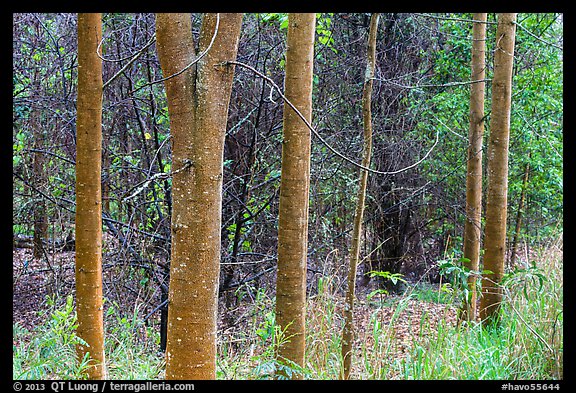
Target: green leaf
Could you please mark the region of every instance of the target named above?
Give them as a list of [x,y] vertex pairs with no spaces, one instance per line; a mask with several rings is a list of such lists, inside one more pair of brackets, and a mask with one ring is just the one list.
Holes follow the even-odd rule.
[[381,294],[382,295],[387,295],[390,293],[386,290],[382,289],[378,289],[378,290],[371,291],[367,296],[366,298],[369,302],[375,295]]

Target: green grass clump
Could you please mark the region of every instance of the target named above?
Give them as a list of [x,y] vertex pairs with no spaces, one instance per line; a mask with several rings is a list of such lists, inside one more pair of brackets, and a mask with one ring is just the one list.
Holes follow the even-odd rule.
[[[13,325],[13,379],[52,379],[73,380],[86,378],[83,373],[87,366],[87,357],[80,362],[77,357],[75,346],[83,341],[76,336],[77,320],[72,296],[68,296],[64,304],[59,304],[58,299],[51,297],[47,298],[47,308],[39,313],[43,323],[29,330],[17,323]],[[117,305],[110,305],[105,318],[106,335],[105,340],[105,355],[110,379],[138,380],[149,379],[159,379],[164,371],[164,357],[157,352],[158,333],[146,327],[135,311],[131,319],[119,315]]]
[[87,361],[78,362],[74,346],[82,341],[75,335],[76,323],[76,316],[74,310],[72,297],[68,297],[63,305],[57,306],[55,298],[47,298],[47,309],[41,312],[44,323],[35,327],[30,331],[17,323],[13,325],[13,379],[82,379],[84,370],[87,366]]

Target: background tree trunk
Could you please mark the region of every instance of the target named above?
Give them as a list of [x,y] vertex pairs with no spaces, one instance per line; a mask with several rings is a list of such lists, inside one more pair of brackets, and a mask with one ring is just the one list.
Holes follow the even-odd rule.
[[76,301],[78,321],[77,333],[90,347],[79,344],[77,347],[80,360],[88,351],[92,360],[87,372],[88,379],[105,379],[107,375],[104,354],[103,306],[102,301],[102,205],[101,196],[102,102],[102,62],[97,53],[97,48],[102,36],[101,13],[80,13],[78,17],[78,89],[77,112],[76,203],[76,225],[75,229],[76,253]]
[[[288,105],[284,104],[284,131],[283,137],[278,228],[278,263],[276,289],[276,320],[287,340],[278,350],[278,357],[281,362],[286,359],[300,366],[304,366],[305,346],[306,281],[308,221],[310,169],[310,154],[311,134],[307,126]],[[288,26],[285,79],[285,95],[309,122],[311,122],[312,106],[313,59],[316,15],[312,13],[291,13],[288,17]],[[292,378],[301,379],[301,375],[293,373]]]
[[[216,38],[210,50],[194,67],[175,77],[165,81],[172,136],[173,156],[173,171],[180,171],[173,176],[173,197],[171,257],[168,316],[166,379],[216,379],[216,342],[220,244],[221,202],[224,141],[234,67],[218,65],[236,57],[243,14],[220,14]],[[157,14],[157,37],[158,51],[164,78],[184,69],[195,58],[190,14]],[[208,46],[216,30],[217,14],[206,14],[203,20],[199,42],[199,51],[203,52]]]
[[[353,312],[355,297],[356,275],[360,252],[362,227],[368,174],[366,170],[360,170],[359,185],[350,253],[350,265],[347,282],[348,286],[345,303],[344,315],[345,321],[342,338],[343,379],[349,379],[351,369],[354,339],[354,316]],[[376,59],[376,39],[380,13],[375,13],[371,15],[369,35],[367,47],[367,64],[365,76],[362,103],[362,107],[364,130],[364,141],[362,166],[369,167],[371,159],[372,139],[372,123],[371,98]]]
[[517,249],[518,239],[519,239],[522,220],[522,215],[524,208],[525,200],[530,171],[530,164],[531,152],[529,152],[528,157],[528,161],[525,165],[525,168],[522,186],[520,199],[519,203],[516,217],[516,221],[513,240],[511,248],[510,267],[513,269],[517,255]]
[[[33,172],[34,176],[33,181],[35,185],[36,189],[42,189],[45,185],[46,180],[45,161],[45,154],[42,150],[45,144],[45,136],[46,132],[42,123],[42,116],[40,108],[32,106],[31,118],[34,138]],[[44,243],[47,239],[48,221],[48,217],[46,211],[46,204],[42,196],[39,196],[34,206],[33,218],[34,222],[33,253],[34,258],[42,258],[44,255]],[[39,73],[37,70],[34,75],[33,86],[34,91],[40,94],[41,85],[39,78]]]
[[483,268],[492,272],[484,275],[482,282],[482,295],[480,307],[480,316],[485,326],[498,322],[498,315],[503,296],[502,289],[499,285],[504,273],[506,244],[507,195],[508,187],[508,156],[512,79],[514,46],[515,42],[516,13],[503,13],[498,15],[498,24],[496,38],[496,48],[494,56],[494,73],[492,85],[492,105],[490,135],[488,150],[488,185],[486,207],[485,239],[484,243],[485,251]]
[[[469,140],[466,185],[466,218],[464,230],[464,249],[463,256],[470,261],[464,263],[465,267],[478,272],[481,235],[482,172],[482,153],[484,122],[484,104],[485,82],[471,83],[469,121]],[[475,13],[472,18],[480,22],[473,24],[472,58],[471,65],[471,81],[485,79],[485,51],[486,27],[487,13]],[[476,317],[476,305],[477,301],[476,290],[476,275],[471,275],[468,279],[469,296],[465,299],[460,312],[460,320],[474,321]]]

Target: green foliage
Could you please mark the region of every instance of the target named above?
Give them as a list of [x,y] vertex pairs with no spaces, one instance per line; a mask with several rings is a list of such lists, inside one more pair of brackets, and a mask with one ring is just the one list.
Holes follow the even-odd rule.
[[[77,320],[72,296],[67,296],[65,304],[59,304],[57,297],[47,297],[47,308],[39,314],[43,322],[30,331],[18,324],[13,324],[13,379],[83,379],[88,363],[88,356],[78,362],[75,348],[75,344],[86,343],[76,336]],[[130,317],[120,315],[118,305],[114,304],[108,307],[105,318],[106,335],[105,342],[105,350],[109,375],[110,379],[157,379],[164,370],[164,360],[162,355],[156,352],[160,334],[153,329],[144,325],[136,308]]]
[[40,314],[46,323],[36,326],[31,332],[18,324],[13,324],[13,379],[47,379],[51,378],[62,379],[84,379],[83,371],[88,367],[88,358],[86,357],[79,362],[76,354],[75,345],[85,342],[75,335],[77,323],[72,296],[68,296],[64,305],[58,305],[55,297],[47,297],[47,309]]
[[334,40],[331,29],[332,25],[332,19],[333,13],[323,14],[317,14],[316,31],[316,37],[319,43],[324,46],[327,47],[337,54],[338,50],[334,46]]
[[414,299],[421,301],[433,303],[446,304],[451,305],[455,303],[455,299],[454,290],[450,283],[445,283],[440,286],[426,283],[420,283],[411,288],[411,293]]
[[[371,278],[375,277],[379,277],[385,280],[390,280],[394,286],[399,282],[404,283],[408,282],[403,278],[403,274],[399,273],[392,273],[388,271],[371,271],[367,273]],[[367,296],[367,300],[370,301],[374,296],[379,295],[381,300],[383,295],[388,295],[388,291],[384,289],[378,289],[370,292]]]
[[399,282],[407,283],[407,281],[403,278],[403,274],[399,273],[392,273],[388,271],[370,271],[368,273],[370,277],[380,277],[384,279],[389,280],[395,285]]
[[26,134],[21,130],[19,130],[15,135],[15,139],[13,145],[13,168],[15,169],[19,165],[22,160],[22,156],[21,153],[22,149],[26,146],[27,143],[26,138]]
[[163,373],[165,365],[163,354],[157,352],[160,340],[159,332],[143,323],[139,307],[135,307],[131,315],[125,315],[120,312],[119,304],[111,303],[107,310],[105,320],[106,333],[105,348],[108,365],[109,378],[114,379],[138,380],[159,378]]
[[261,21],[265,24],[278,23],[281,30],[286,30],[288,26],[288,14],[286,13],[262,13],[258,15]]
[[243,342],[242,348],[239,352],[230,342],[224,341],[219,344],[219,351],[221,355],[217,361],[217,372],[218,378],[227,379],[254,379],[259,380],[276,379],[288,379],[296,373],[309,377],[309,371],[286,359],[279,359],[276,355],[280,346],[290,340],[285,331],[287,327],[283,330],[276,324],[273,299],[269,298],[263,288],[257,289],[248,285],[244,285],[244,290],[248,293],[255,293],[251,307],[248,329],[243,329],[238,332],[238,336],[230,338],[231,342]]
[[[470,289],[468,281],[470,277],[475,276],[479,278],[483,273],[485,274],[489,272],[488,270],[484,270],[481,272],[472,270],[463,265],[471,260],[462,257],[458,259],[452,258],[438,261],[437,264],[440,275],[448,279],[452,288],[456,288],[462,295],[463,299],[470,299],[471,297]],[[481,281],[477,280],[476,290],[480,293],[481,287]]]
[[501,285],[510,287],[521,286],[523,294],[528,298],[528,294],[529,288],[534,288],[538,283],[538,291],[541,291],[547,278],[542,270],[533,262],[531,266],[527,268],[523,268],[515,267],[513,271],[505,273],[501,281]]

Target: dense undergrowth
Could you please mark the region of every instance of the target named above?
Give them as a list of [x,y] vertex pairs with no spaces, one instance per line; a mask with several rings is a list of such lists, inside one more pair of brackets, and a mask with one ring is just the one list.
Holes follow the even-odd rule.
[[[563,266],[562,237],[545,247],[528,265],[511,270],[504,281],[504,300],[499,328],[487,329],[476,323],[457,326],[453,317],[455,308],[459,301],[459,290],[445,285],[411,284],[402,296],[381,296],[358,302],[357,315],[358,330],[352,379],[405,379],[409,380],[452,379],[563,379]],[[275,348],[287,339],[274,323],[274,301],[262,290],[257,290],[244,299],[246,306],[241,309],[237,325],[219,332],[218,379],[269,379],[280,367],[289,373],[302,373],[306,379],[338,379],[341,365],[340,342],[342,324],[341,309],[343,302],[330,278],[324,277],[318,284],[318,293],[309,298],[307,349],[307,361],[303,370],[275,360]],[[74,346],[79,340],[75,335],[75,316],[73,298],[63,299],[47,298],[48,306],[42,313],[42,323],[29,330],[18,324],[13,324],[13,379],[80,379],[86,363],[76,361]],[[158,352],[159,335],[156,329],[145,325],[138,307],[128,315],[115,304],[110,304],[105,315],[107,364],[110,379],[162,379],[165,365],[162,354]]]

